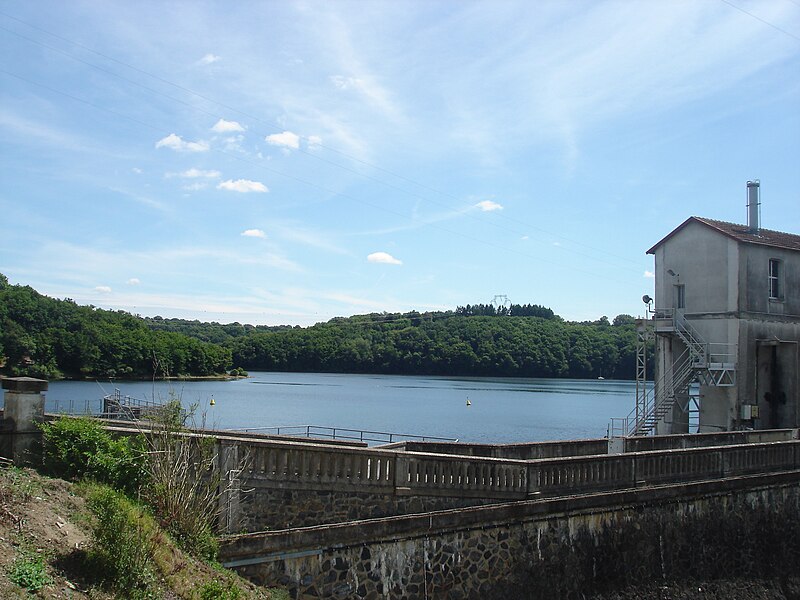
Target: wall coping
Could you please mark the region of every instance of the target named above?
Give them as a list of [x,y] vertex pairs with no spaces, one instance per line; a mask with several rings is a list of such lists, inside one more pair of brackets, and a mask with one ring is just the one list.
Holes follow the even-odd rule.
[[0,381],[2,388],[10,392],[23,393],[39,393],[48,389],[48,381],[29,377],[12,377],[8,378],[3,378]]

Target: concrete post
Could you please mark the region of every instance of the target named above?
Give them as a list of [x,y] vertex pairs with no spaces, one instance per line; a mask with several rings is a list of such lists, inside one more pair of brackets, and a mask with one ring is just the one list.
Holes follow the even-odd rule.
[[20,465],[28,463],[41,438],[41,433],[37,426],[38,422],[43,422],[45,398],[44,393],[48,388],[48,381],[28,377],[2,378],[2,387],[5,391],[4,396],[4,415],[11,438],[9,458],[13,459],[15,464]]

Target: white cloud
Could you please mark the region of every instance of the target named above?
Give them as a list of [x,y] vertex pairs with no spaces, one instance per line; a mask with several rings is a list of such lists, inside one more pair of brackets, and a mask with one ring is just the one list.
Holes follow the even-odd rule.
[[368,255],[367,258],[368,261],[374,263],[400,265],[402,264],[402,261],[385,252],[376,252]]
[[199,191],[207,188],[208,184],[205,182],[193,182],[193,183],[182,186],[182,189],[189,191]]
[[244,231],[239,235],[246,237],[252,237],[265,239],[266,235],[264,231],[259,229],[249,229]]
[[222,57],[215,55],[211,53],[206,53],[198,62],[198,64],[203,65],[209,65],[214,63],[220,60]]
[[168,173],[166,177],[173,177],[175,176],[183,178],[219,178],[221,174],[220,171],[214,170],[203,170],[195,168],[191,168],[187,170],[179,173]]
[[246,130],[242,125],[235,121],[228,121],[224,119],[220,118],[216,124],[211,128],[213,132],[222,133],[239,132],[243,132]]
[[94,288],[96,292],[104,294],[107,294],[112,292],[112,288],[108,286],[97,286]]
[[204,141],[195,142],[185,141],[179,136],[173,133],[172,133],[158,141],[155,146],[157,148],[165,147],[180,152],[204,152],[209,150],[210,148],[208,143]]
[[489,212],[497,210],[502,210],[503,206],[493,201],[489,200],[485,200],[475,204],[474,206],[485,212]]
[[132,170],[133,173],[138,174],[142,174],[143,172],[143,170],[137,167],[134,167]]
[[255,192],[265,193],[269,191],[267,187],[263,183],[255,181],[243,179],[239,179],[237,180],[226,180],[217,185],[217,189],[222,189],[230,191],[234,191],[242,193]]
[[299,149],[299,144],[300,140],[299,136],[289,131],[284,131],[283,133],[266,136],[265,141],[271,145],[294,149]]
[[643,277],[648,278],[653,278],[655,277],[654,273],[648,270],[645,270],[643,276]]
[[312,135],[313,136],[308,136],[307,140],[307,144],[309,149],[315,149],[322,145],[322,139],[320,136]]
[[130,278],[126,283],[129,285],[138,285],[140,284],[140,280],[137,278]]

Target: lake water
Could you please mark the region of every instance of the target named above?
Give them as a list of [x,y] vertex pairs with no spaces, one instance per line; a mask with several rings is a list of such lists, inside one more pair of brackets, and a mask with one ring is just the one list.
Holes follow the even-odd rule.
[[174,394],[186,406],[197,404],[197,415],[204,414],[207,425],[222,428],[256,428],[272,426],[312,425],[459,439],[464,442],[505,443],[604,437],[610,417],[626,416],[635,403],[635,383],[630,381],[443,377],[252,372],[250,378],[231,381],[155,382],[51,382],[46,393],[46,410],[57,412],[81,412],[87,407],[93,412],[100,412],[102,396],[119,388],[123,394],[141,399],[167,401]]

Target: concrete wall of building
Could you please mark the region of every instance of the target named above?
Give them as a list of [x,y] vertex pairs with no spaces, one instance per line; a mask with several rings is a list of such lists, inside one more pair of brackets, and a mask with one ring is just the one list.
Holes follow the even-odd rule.
[[510,504],[298,530],[242,536],[222,542],[221,561],[257,584],[289,587],[293,597],[303,600],[313,598],[445,598],[455,599],[576,598],[638,585],[646,581],[712,580],[718,578],[776,578],[795,571],[800,555],[800,522],[795,518],[800,506],[800,480],[795,473],[772,477],[701,483],[665,488]]
[[[737,266],[738,246],[736,242],[696,222],[691,222],[655,250],[655,288],[657,308],[676,308],[674,286],[680,284],[685,286],[686,313],[702,313],[736,311],[738,302],[738,273]],[[668,274],[669,270],[674,272],[675,276]]]
[[[712,432],[726,429],[796,427],[800,421],[800,352],[797,348],[800,337],[800,252],[753,244],[740,243],[699,223],[691,222],[655,250],[656,308],[675,309],[674,285],[685,285],[685,319],[709,345],[711,362],[736,362],[736,384],[731,387],[701,386],[700,391],[700,432]],[[657,377],[672,368],[684,345],[672,335],[661,335],[657,340]],[[659,425],[658,432],[662,434],[686,431],[685,413],[676,406]],[[781,299],[769,299],[769,259],[781,260]],[[758,406],[758,418],[747,418],[742,405]],[[770,339],[776,346],[767,346]],[[676,275],[668,275],[670,268]]]
[[[783,315],[800,319],[800,252],[752,244],[742,244],[739,268],[744,285],[741,291],[741,309],[753,313],[767,315]],[[770,259],[781,260],[781,299],[770,299],[768,280]]]

